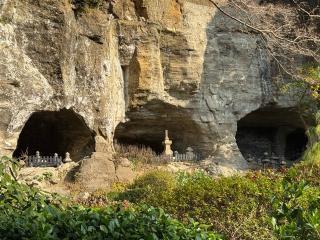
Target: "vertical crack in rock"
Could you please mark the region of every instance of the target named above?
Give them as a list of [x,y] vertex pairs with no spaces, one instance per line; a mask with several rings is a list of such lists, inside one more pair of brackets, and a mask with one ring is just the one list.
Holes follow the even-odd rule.
[[[269,60],[265,49],[260,49],[258,44],[258,50],[257,48],[258,56],[258,66],[261,72],[260,74],[262,95],[262,106],[265,106],[269,104],[274,102],[273,86],[271,77],[270,60]],[[258,39],[257,42],[259,41]]]

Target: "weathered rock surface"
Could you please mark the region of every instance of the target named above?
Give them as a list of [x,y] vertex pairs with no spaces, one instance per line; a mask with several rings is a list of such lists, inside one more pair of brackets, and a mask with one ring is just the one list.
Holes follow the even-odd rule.
[[76,175],[76,180],[78,184],[88,191],[94,191],[98,189],[110,189],[113,183],[120,182],[131,182],[135,177],[131,164],[128,160],[122,159],[121,158],[119,162],[115,162],[115,159],[108,153],[96,152],[92,154],[91,158],[86,159],[81,161],[80,166],[81,166],[80,170]]
[[[87,125],[99,139],[99,149],[109,153],[113,151],[112,143],[114,137],[125,142],[147,144],[157,149],[161,148],[165,128],[169,130],[169,134],[174,143],[173,148],[182,152],[189,146],[206,157],[210,156],[222,165],[238,169],[247,168],[247,164],[240,152],[236,143],[237,121],[249,113],[264,106],[271,106],[275,108],[293,107],[297,104],[294,96],[283,97],[277,86],[272,80],[273,73],[269,57],[266,52],[260,45],[260,38],[254,34],[241,31],[242,27],[216,10],[207,0],[161,0],[157,1],[137,0],[124,0],[108,3],[100,9],[88,9],[82,14],[76,14],[68,0],[2,0],[0,6],[0,154],[11,154],[16,148],[19,135],[27,121],[34,112],[43,111],[57,111],[64,108],[70,109],[82,117]],[[96,169],[95,176],[115,171],[114,166],[105,159],[105,169]]]
[[[17,143],[17,139],[24,125],[33,112],[47,110],[53,111],[65,108],[70,109],[82,116],[88,126],[92,129],[103,134],[111,143],[113,129],[124,116],[123,77],[118,52],[118,44],[117,23],[111,19],[109,15],[102,12],[93,10],[77,19],[68,1],[54,1],[50,0],[42,1],[25,0],[21,1],[2,1],[0,8],[0,47],[1,55],[0,74],[1,78],[0,91],[1,127],[1,150],[9,153],[14,150]],[[97,43],[92,36],[99,35],[104,44]]]
[[66,182],[72,182],[69,175],[73,175],[75,172],[75,168],[78,168],[78,163],[71,162],[62,165],[56,168],[54,167],[22,167],[18,173],[18,180],[22,183],[32,186],[40,188],[46,191],[53,192],[58,192],[62,194],[69,195],[69,189],[65,185]]

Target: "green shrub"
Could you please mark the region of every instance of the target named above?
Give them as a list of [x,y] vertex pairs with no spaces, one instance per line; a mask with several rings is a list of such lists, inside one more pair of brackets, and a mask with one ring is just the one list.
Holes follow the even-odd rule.
[[282,196],[273,199],[273,206],[274,212],[272,221],[274,229],[277,234],[279,239],[301,239],[316,240],[320,239],[320,188],[310,188],[305,181],[295,182],[290,182],[284,181],[283,192]]
[[190,176],[180,185],[176,191],[173,203],[175,206],[168,210],[173,211],[180,217],[184,219],[187,217],[193,217],[198,220],[213,224],[214,228],[225,234],[228,238],[239,239],[271,239],[272,235],[271,227],[268,223],[267,213],[269,208],[269,199],[276,190],[277,186],[273,184],[273,180],[265,176],[256,174],[245,177],[238,176],[230,177],[224,177],[217,179],[212,179],[208,177],[198,177]]
[[[320,239],[320,164],[316,162],[304,162],[293,167],[288,170],[274,171],[252,172],[242,176],[223,177],[214,179],[201,171],[190,174],[181,172],[177,174],[164,171],[154,171],[138,178],[130,185],[120,187],[118,192],[110,194],[117,200],[122,200],[124,204],[106,208],[90,208],[71,206],[63,199],[17,183],[15,179],[15,172],[18,167],[17,163],[7,159],[3,159],[0,163],[0,235],[5,239],[64,239],[204,239],[221,239],[218,235],[208,230],[214,229],[224,234],[227,239]],[[160,208],[182,221],[178,222],[163,212]],[[106,204],[110,199],[103,194]],[[202,221],[209,226],[199,225]],[[190,217],[195,221],[190,224]],[[143,204],[155,206],[150,208]],[[100,201],[101,193],[97,193]],[[100,207],[102,204],[93,204]],[[132,204],[125,201],[130,200]]]
[[311,186],[320,187],[320,177],[319,179],[320,173],[320,162],[301,162],[301,163],[289,169],[285,176],[285,181],[288,182],[296,182],[305,181]]
[[272,221],[274,229],[277,234],[279,239],[306,239],[311,240],[320,239],[320,178],[319,180],[320,172],[320,166],[319,161],[307,161],[295,166],[288,171],[284,179],[281,194],[275,197],[272,202],[273,204],[273,216]]
[[163,208],[169,213],[181,220],[186,222],[190,218],[212,225],[214,229],[217,229],[225,234],[228,238],[237,239],[265,239],[273,239],[272,226],[268,217],[268,211],[271,210],[271,200],[272,194],[277,192],[280,187],[280,181],[274,181],[280,177],[276,174],[267,176],[259,173],[253,173],[246,176],[223,177],[218,179],[213,179],[202,172],[197,172],[193,174],[181,173],[176,175],[169,173],[162,173],[157,174],[153,172],[139,178],[123,193],[119,195],[118,201],[126,199],[136,204],[145,203],[157,207]]
[[305,153],[303,157],[304,161],[310,163],[320,163],[320,142],[316,142],[310,147],[308,149]]
[[163,212],[163,210],[150,207],[141,207],[133,209],[126,209],[119,207],[101,208],[95,209],[75,207],[69,208],[62,211],[58,208],[46,206],[36,212],[22,212],[22,216],[15,212],[10,212],[12,214],[0,215],[0,233],[3,239],[19,239],[23,238],[28,239],[171,239],[221,239],[217,234],[202,229],[206,226],[201,226],[195,222],[187,227]]
[[[171,194],[176,184],[176,180],[174,175],[168,172],[164,171],[153,171],[135,180],[133,184],[129,185],[128,189],[123,192],[119,194],[109,193],[109,197],[113,197],[117,200],[121,199],[122,200],[127,200],[134,203],[142,203],[151,204],[155,207],[162,206],[166,205],[166,203],[171,201]],[[158,199],[159,200],[155,203],[154,199]]]
[[[306,150],[304,154],[303,159],[305,163],[320,163],[320,141],[319,143],[320,137],[320,111],[317,111],[314,116],[315,118],[316,126],[312,127],[309,127],[306,133],[307,133],[308,138],[309,142],[309,146],[307,150]],[[319,72],[319,67],[318,70]]]
[[145,206],[144,205],[133,208],[128,205],[118,205],[106,208],[87,208],[79,206],[68,206],[68,202],[64,201],[56,195],[46,194],[37,189],[20,184],[16,180],[16,173],[17,163],[7,158],[3,158],[0,162],[0,233],[1,239],[108,239],[197,239],[222,239],[219,235],[211,231],[207,231],[207,227],[196,222],[185,225],[165,214],[163,210]]
[[314,162],[303,162],[287,170],[273,171],[272,170],[251,172],[244,176],[223,177],[214,179],[200,171],[192,174],[182,173],[175,174],[163,172],[159,173],[153,172],[139,178],[124,191],[118,195],[118,199],[127,199],[136,204],[144,203],[165,209],[169,213],[181,220],[187,222],[189,218],[208,224],[225,235],[227,239],[312,239],[319,239],[320,225],[319,211],[320,205],[320,163]]

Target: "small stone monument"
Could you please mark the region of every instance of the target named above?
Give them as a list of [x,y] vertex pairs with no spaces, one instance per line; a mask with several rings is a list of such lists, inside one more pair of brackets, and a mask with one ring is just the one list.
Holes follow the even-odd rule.
[[164,151],[164,155],[168,156],[172,156],[173,155],[173,151],[171,149],[172,142],[169,138],[168,134],[168,130],[165,130],[165,140],[163,142],[164,147],[165,147]]
[[269,164],[270,163],[269,154],[268,152],[264,152],[264,156],[266,156],[262,159],[261,163],[262,161],[263,168],[267,167]]
[[281,168],[282,167],[286,167],[287,166],[287,162],[283,160],[279,162],[281,163],[279,164]]
[[66,152],[65,158],[63,162],[65,163],[72,162],[72,159],[70,157],[70,153],[68,152]]
[[58,160],[58,154],[56,152],[54,155],[54,161],[57,162]]
[[188,160],[193,160],[195,156],[194,151],[191,147],[189,147],[185,150],[187,151],[186,155],[187,155]]
[[40,156],[40,152],[38,151],[36,151],[36,157],[37,161],[40,161],[41,157]]

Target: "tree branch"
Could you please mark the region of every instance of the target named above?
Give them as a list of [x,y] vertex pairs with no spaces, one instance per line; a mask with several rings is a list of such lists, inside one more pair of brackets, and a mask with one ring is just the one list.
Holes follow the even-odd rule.
[[216,4],[213,0],[209,0],[220,12],[237,22],[257,32],[263,34],[263,31],[255,27],[250,25],[243,21],[231,15],[226,12],[220,7],[219,7],[217,3]]

